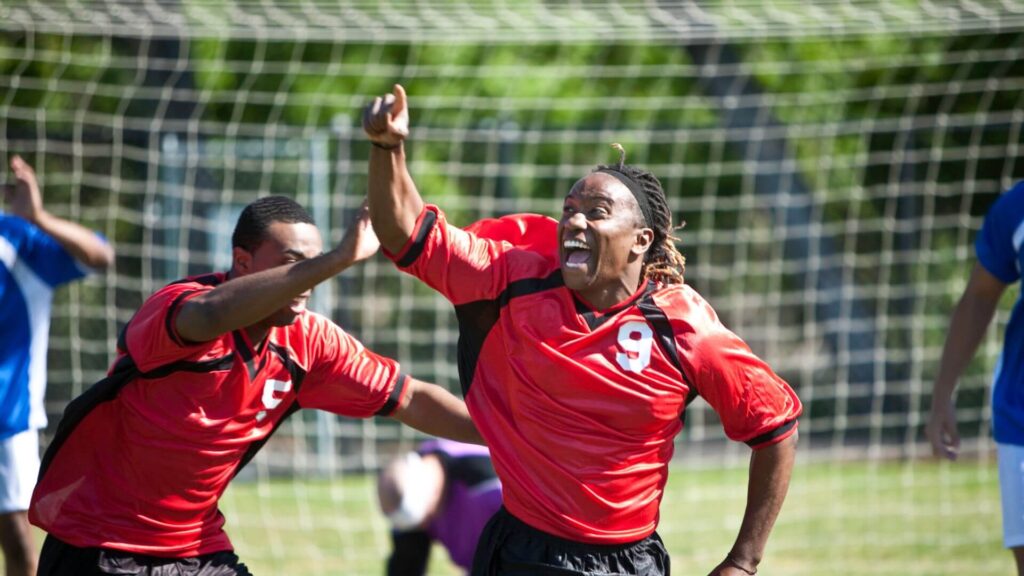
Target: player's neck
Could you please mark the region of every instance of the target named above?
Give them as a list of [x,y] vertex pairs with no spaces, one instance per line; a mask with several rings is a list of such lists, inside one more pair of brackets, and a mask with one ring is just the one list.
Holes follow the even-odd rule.
[[582,303],[596,312],[601,312],[615,308],[633,299],[645,286],[645,282],[638,278],[635,282],[625,281],[579,291],[573,291],[576,296]]

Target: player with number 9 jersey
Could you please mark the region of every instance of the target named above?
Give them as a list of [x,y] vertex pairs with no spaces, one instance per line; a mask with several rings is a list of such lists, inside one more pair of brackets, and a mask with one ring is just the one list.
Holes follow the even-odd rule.
[[368,201],[374,228],[385,251],[400,267],[443,294],[454,304],[460,330],[458,354],[460,380],[470,413],[488,444],[504,491],[504,505],[486,526],[474,557],[473,576],[508,576],[527,573],[582,576],[599,572],[656,576],[670,574],[670,559],[656,529],[675,438],[688,402],[700,394],[720,416],[727,436],[752,446],[747,504],[736,543],[710,575],[754,574],[786,493],[795,458],[797,420],[802,406],[794,391],[721,322],[709,304],[683,281],[685,261],[674,242],[671,211],[661,183],[650,171],[627,164],[622,146],[618,165],[600,165],[577,181],[565,196],[559,221],[537,215],[516,215],[480,222],[465,230],[449,225],[440,209],[423,201],[407,168],[404,145],[409,132],[409,113],[405,89],[396,84],[392,93],[374,99],[363,111],[363,128],[371,142]]
[[504,504],[512,515],[541,530],[568,539],[605,545],[639,540],[654,532],[669,461],[687,402],[698,394],[720,415],[727,436],[757,448],[780,441],[794,432],[801,405],[793,390],[720,321],[711,306],[689,286],[644,282],[632,296],[610,309],[595,311],[564,285],[557,250],[556,220],[537,215],[513,215],[479,222],[465,230],[449,225],[440,209],[428,205],[421,214],[412,240],[401,252],[391,255],[401,268],[443,293],[454,305],[460,327],[459,368],[468,408],[487,443],[504,486]]

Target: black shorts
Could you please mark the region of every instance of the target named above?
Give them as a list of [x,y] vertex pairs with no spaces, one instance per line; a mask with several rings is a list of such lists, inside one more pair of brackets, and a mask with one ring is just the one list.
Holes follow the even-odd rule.
[[491,519],[483,530],[474,557],[471,576],[668,576],[670,572],[669,556],[657,532],[638,542],[619,545],[595,545],[568,540],[551,535],[531,527],[514,517],[502,507]]
[[78,548],[49,535],[45,539],[41,552],[37,576],[94,576],[117,575],[161,576],[252,576],[246,567],[232,551],[223,551],[190,558],[164,558],[99,548]]

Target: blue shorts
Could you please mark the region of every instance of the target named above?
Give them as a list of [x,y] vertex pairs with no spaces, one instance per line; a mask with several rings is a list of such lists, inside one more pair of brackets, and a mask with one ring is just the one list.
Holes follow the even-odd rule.
[[1024,547],[1024,446],[997,443],[999,477],[1002,507],[1004,545],[1008,548]]

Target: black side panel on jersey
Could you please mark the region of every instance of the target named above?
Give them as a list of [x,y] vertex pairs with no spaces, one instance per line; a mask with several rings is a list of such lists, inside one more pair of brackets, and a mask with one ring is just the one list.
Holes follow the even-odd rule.
[[683,368],[676,348],[674,334],[670,321],[664,311],[654,302],[650,291],[638,301],[637,306],[647,321],[655,331],[657,341],[665,354],[680,373],[689,390],[679,417],[681,421],[685,423],[685,410],[698,396],[699,392]]
[[302,384],[307,372],[293,360],[286,349],[268,340],[267,344],[272,352],[276,355],[288,371],[292,379],[293,387],[296,396],[269,434],[262,439],[254,442],[247,448],[233,474],[236,475],[246,466],[277,430],[292,414],[301,408],[297,400]]
[[495,299],[475,301],[455,306],[455,312],[459,324],[458,363],[460,382],[464,398],[468,394],[484,342],[490,331],[497,322],[502,309],[514,298],[532,294],[563,286],[564,282],[559,269],[544,278],[529,278],[511,282]]
[[108,376],[91,386],[67,405],[59,422],[54,437],[48,446],[41,460],[38,478],[42,478],[59,449],[82,420],[97,406],[116,397],[120,390],[129,382],[138,376],[139,372],[131,358],[124,355]]

